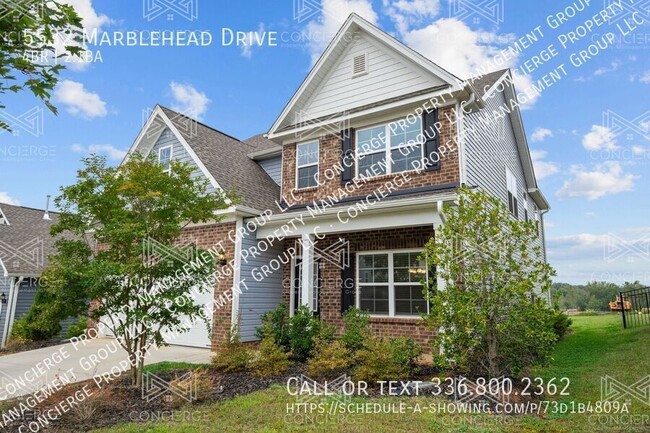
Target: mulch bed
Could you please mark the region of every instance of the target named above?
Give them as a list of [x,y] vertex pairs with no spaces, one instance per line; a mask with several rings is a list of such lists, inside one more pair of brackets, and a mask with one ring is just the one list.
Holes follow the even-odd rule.
[[[24,425],[34,421],[34,417],[56,407],[60,403],[85,387],[94,392],[90,397],[39,430],[46,432],[82,432],[128,422],[154,420],[162,415],[168,418],[173,416],[174,411],[196,411],[197,406],[234,398],[238,396],[269,388],[273,384],[285,384],[289,377],[296,376],[304,373],[304,366],[293,364],[285,374],[279,376],[262,378],[255,376],[248,372],[224,373],[212,368],[205,369],[198,388],[204,385],[204,391],[199,393],[197,400],[191,404],[181,398],[157,397],[149,401],[144,398],[141,387],[132,387],[128,372],[99,389],[92,380],[69,385],[37,406],[37,412],[6,426],[2,431],[17,432],[20,425]],[[156,376],[166,381],[170,381],[192,370],[186,369],[156,373]]]
[[12,354],[43,348],[49,347],[62,344],[66,341],[60,340],[44,340],[42,341],[30,341],[18,343],[14,343],[10,342],[5,348],[0,349],[0,356]]

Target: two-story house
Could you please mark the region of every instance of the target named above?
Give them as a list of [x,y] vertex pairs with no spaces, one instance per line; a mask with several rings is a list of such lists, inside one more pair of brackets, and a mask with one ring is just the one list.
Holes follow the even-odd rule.
[[460,184],[483,189],[504,201],[515,218],[538,221],[540,245],[544,243],[543,215],[550,207],[538,187],[511,76],[505,69],[463,81],[355,14],[349,17],[266,134],[241,141],[158,105],[129,152],[153,153],[164,166],[173,158],[193,163],[197,176],[206,176],[214,189],[235,189],[242,199],[223,212],[225,220],[188,227],[182,241],[192,240],[205,249],[221,243],[231,264],[213,292],[198,301],[215,304],[211,337],[200,323],[186,334],[170,339],[170,343],[217,347],[230,325],[239,323],[242,341],[253,341],[262,314],[284,300],[292,313],[302,304],[328,322],[341,326],[343,312],[353,305],[370,312],[372,329],[383,336],[409,336],[424,345],[432,332],[423,326],[419,315],[429,307],[420,283],[434,276],[418,258],[424,246],[444,221],[443,205],[454,202]]

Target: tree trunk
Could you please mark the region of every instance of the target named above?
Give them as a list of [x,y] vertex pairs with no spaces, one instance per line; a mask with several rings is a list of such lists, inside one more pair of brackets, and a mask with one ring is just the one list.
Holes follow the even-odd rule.
[[498,343],[495,329],[491,326],[488,326],[487,340],[488,348],[488,373],[490,378],[493,378],[497,377],[499,371],[498,360]]

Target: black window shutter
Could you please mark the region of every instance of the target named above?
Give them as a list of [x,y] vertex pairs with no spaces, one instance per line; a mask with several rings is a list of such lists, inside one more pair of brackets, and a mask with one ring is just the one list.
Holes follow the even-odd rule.
[[341,313],[343,313],[351,307],[355,307],[355,288],[356,284],[355,277],[355,253],[349,253],[349,265],[341,270]]
[[354,169],[354,157],[353,142],[354,128],[348,128],[348,129],[341,131],[341,138],[342,142],[341,153],[341,162],[342,166],[341,181],[345,182],[352,181]]
[[436,170],[440,169],[440,156],[438,153],[438,132],[436,128],[436,124],[438,119],[438,114],[436,109],[423,113],[423,117],[422,121],[425,140],[424,146],[425,154],[426,171]]

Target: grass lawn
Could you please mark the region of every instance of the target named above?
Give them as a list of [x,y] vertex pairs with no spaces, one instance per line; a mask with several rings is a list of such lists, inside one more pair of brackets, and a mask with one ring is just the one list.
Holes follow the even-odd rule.
[[[209,405],[187,407],[182,409],[194,414],[194,420],[121,425],[98,431],[103,433],[168,432],[176,433],[187,432],[336,432],[380,433],[397,432],[594,432],[650,432],[650,407],[634,399],[630,405],[630,414],[638,415],[632,424],[629,417],[611,416],[592,417],[591,424],[588,414],[549,414],[542,416],[443,415],[409,410],[403,414],[358,414],[331,418],[326,421],[312,414],[312,420],[305,420],[303,416],[287,416],[287,405],[295,401],[295,397],[289,396],[284,387],[276,386],[270,389],[254,393],[225,402]],[[549,366],[536,369],[529,375],[542,377],[547,381],[552,378],[567,377],[572,381],[568,390],[571,395],[563,397],[559,402],[597,402],[600,398],[600,379],[607,374],[628,386],[650,374],[650,327],[623,330],[618,315],[596,316],[575,316],[572,328],[573,332],[560,343]],[[424,408],[431,404],[445,401],[438,398],[415,397],[411,398],[393,398],[354,399],[355,402],[404,403],[413,408],[417,402]]]

